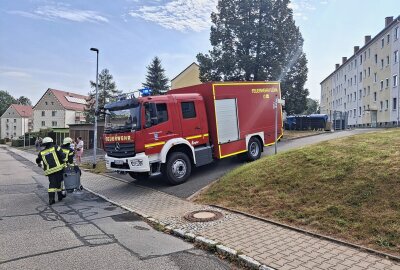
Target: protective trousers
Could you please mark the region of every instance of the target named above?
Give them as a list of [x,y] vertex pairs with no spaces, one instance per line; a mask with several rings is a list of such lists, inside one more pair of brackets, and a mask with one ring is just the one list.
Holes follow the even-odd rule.
[[51,200],[54,204],[55,196],[56,191],[57,193],[59,202],[63,197],[61,186],[61,183],[63,179],[63,170],[62,170],[49,175],[48,174],[49,180],[49,190],[48,188],[49,202],[51,202]]

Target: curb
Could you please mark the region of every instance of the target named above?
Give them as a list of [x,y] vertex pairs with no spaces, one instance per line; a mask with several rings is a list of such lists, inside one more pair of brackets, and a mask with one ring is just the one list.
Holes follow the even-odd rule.
[[153,224],[157,225],[161,227],[163,232],[176,236],[182,239],[196,244],[200,246],[201,248],[211,252],[215,252],[222,256],[227,257],[233,261],[237,261],[241,265],[247,267],[248,269],[261,270],[276,270],[268,266],[262,264],[256,260],[246,255],[241,254],[236,250],[225,246],[211,239],[206,238],[202,236],[193,234],[166,224],[143,213],[134,210],[110,199],[105,196],[91,190],[91,189],[84,187],[84,189],[93,194],[113,204],[126,210],[137,214],[145,219],[149,222]]

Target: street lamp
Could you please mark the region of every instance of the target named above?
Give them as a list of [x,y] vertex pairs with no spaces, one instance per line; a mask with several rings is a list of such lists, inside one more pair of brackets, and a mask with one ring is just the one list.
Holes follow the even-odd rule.
[[26,140],[25,134],[25,130],[26,132],[25,127],[25,112],[23,109],[22,113],[23,111],[23,118],[22,116],[23,123],[22,121],[23,131],[22,133],[24,137],[24,144],[23,146],[25,150],[26,145],[25,138]]
[[97,167],[96,166],[96,162],[97,140],[97,122],[98,104],[98,66],[99,50],[96,48],[90,48],[91,51],[95,51],[96,53],[97,58],[96,71],[96,90],[95,101],[95,105],[94,130],[94,137],[93,144],[94,142],[93,157],[93,168]]

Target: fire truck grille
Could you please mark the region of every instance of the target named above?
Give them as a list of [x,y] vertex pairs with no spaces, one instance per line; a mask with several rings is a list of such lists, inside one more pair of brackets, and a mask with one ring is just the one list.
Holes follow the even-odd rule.
[[110,144],[105,144],[105,150],[108,156],[118,158],[134,157],[135,155],[135,148],[134,143],[112,143]]

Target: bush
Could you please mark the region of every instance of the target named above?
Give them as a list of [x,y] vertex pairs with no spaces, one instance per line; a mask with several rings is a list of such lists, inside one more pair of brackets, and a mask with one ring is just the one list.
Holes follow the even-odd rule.
[[16,147],[22,147],[24,144],[24,140],[22,139],[18,139],[16,140],[12,140],[11,146]]
[[5,139],[0,139],[0,144],[5,144],[6,143]]

